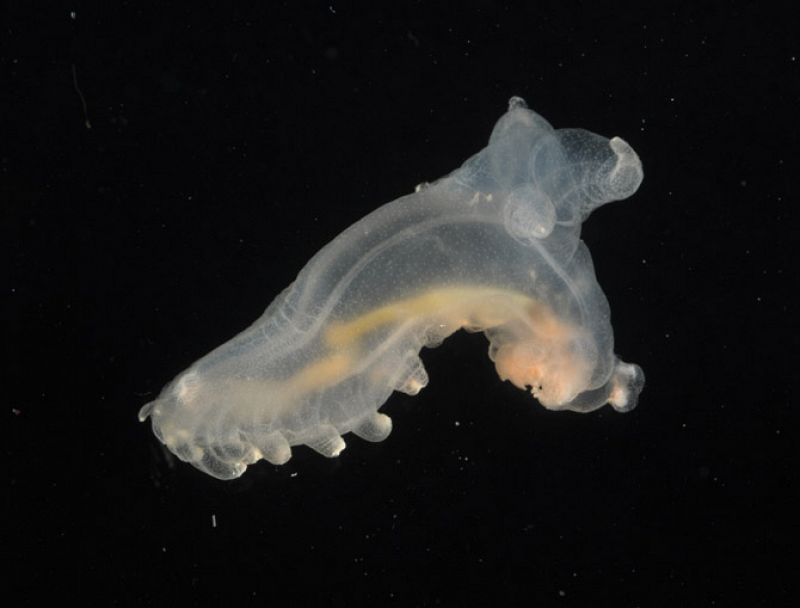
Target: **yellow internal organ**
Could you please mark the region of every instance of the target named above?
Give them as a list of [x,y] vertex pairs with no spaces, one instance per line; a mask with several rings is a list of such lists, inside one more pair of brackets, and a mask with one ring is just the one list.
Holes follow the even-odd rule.
[[591,362],[573,347],[582,340],[583,329],[560,319],[548,306],[518,292],[482,287],[460,286],[431,290],[416,296],[389,303],[347,321],[334,324],[325,332],[328,347],[339,352],[354,352],[359,340],[369,333],[387,325],[418,319],[441,327],[445,336],[462,327],[477,331],[504,326],[506,337],[498,346],[493,357],[500,378],[511,382],[519,388],[531,387],[531,391],[545,406],[556,406],[571,400],[585,387],[591,371]]
[[570,347],[582,332],[580,328],[558,318],[549,307],[518,292],[489,288],[464,286],[429,290],[416,296],[391,302],[346,321],[331,325],[324,335],[330,354],[306,366],[275,389],[295,398],[337,384],[356,371],[360,360],[365,354],[360,348],[360,340],[370,333],[388,325],[403,323],[411,319],[443,328],[443,334],[448,335],[462,327],[474,330],[485,330],[503,326],[507,335],[492,356],[501,379],[510,381],[519,388],[532,387],[533,394],[546,406],[563,404],[583,389],[590,370],[588,362]]
[[326,342],[332,348],[342,348],[354,342],[364,335],[385,325],[413,318],[436,317],[443,324],[452,325],[454,330],[463,327],[484,329],[502,324],[516,311],[533,304],[532,300],[521,294],[504,290],[475,287],[454,287],[431,290],[415,297],[391,302],[348,321],[334,324],[326,331]]

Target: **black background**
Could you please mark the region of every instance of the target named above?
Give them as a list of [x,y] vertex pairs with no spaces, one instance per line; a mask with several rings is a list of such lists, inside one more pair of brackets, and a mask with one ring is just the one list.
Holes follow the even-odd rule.
[[[7,265],[4,290],[7,495],[4,521],[7,591],[13,605],[37,604],[46,597],[100,599],[100,605],[430,605],[683,606],[787,605],[796,587],[790,558],[797,546],[796,367],[796,275],[798,147],[798,24],[774,6],[724,3],[642,4],[633,10],[578,3],[481,3],[436,9],[425,3],[388,9],[327,2],[303,9],[293,3],[162,3],[46,4],[11,2],[2,23],[2,226]],[[350,437],[341,458],[326,461],[303,446],[284,467],[260,463],[235,482],[217,481],[170,457],[136,414],[177,372],[251,323],[319,248],[370,210],[454,169],[483,145],[511,95],[520,95],[556,127],[574,126],[627,139],[642,158],[646,178],[634,198],[598,209],[583,227],[600,283],[609,298],[619,356],[642,365],[648,380],[637,410],[623,415],[606,408],[587,415],[550,412],[494,375],[483,336],[458,334],[438,349],[422,352],[432,383],[416,398],[395,393],[385,406],[396,428],[382,445]]]

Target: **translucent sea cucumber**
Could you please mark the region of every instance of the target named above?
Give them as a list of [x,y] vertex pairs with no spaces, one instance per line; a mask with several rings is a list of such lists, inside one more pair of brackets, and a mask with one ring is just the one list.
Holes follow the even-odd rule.
[[530,391],[547,408],[588,412],[608,403],[621,412],[634,408],[645,379],[640,367],[622,361],[614,354],[609,305],[596,279],[588,249],[579,238],[581,224],[595,207],[633,195],[644,176],[638,156],[622,138],[607,139],[580,129],[555,129],[515,96],[493,130],[488,145],[451,174],[375,210],[323,247],[253,325],[193,364],[165,387],[157,399],[141,408],[139,419],[151,418],[154,433],[177,456],[218,479],[236,478],[260,458],[279,465],[290,458],[292,445],[305,444],[327,457],[336,456],[346,447],[342,435],[349,432],[369,441],[381,441],[391,432],[391,419],[378,411],[394,390],[416,395],[429,381],[419,355],[422,346],[434,347],[459,328],[484,332],[490,343],[489,354],[501,378]]

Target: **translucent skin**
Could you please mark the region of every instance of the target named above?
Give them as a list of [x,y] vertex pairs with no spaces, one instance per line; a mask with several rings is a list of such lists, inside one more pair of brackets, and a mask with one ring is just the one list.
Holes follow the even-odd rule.
[[291,445],[306,444],[327,457],[337,456],[345,446],[341,435],[351,431],[369,441],[382,441],[391,431],[391,419],[377,411],[395,390],[414,395],[429,382],[418,352],[424,346],[433,347],[460,328],[486,333],[499,377],[531,392],[547,408],[588,412],[608,403],[621,412],[634,408],[645,380],[641,369],[614,356],[609,306],[596,278],[588,250],[579,237],[581,223],[596,206],[633,195],[643,178],[639,158],[626,142],[572,129],[555,130],[518,98],[511,98],[508,111],[497,122],[487,146],[450,175],[383,206],[344,231],[310,260],[292,285],[279,295],[253,325],[193,364],[163,389],[158,398],[141,409],[140,420],[151,417],[154,432],[179,458],[222,480],[237,477],[260,458],[280,465],[291,457]]

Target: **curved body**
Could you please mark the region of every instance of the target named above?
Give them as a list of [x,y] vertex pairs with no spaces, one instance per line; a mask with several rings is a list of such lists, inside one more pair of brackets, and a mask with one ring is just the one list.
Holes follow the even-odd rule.
[[176,455],[213,476],[225,479],[240,476],[248,465],[262,458],[281,464],[290,458],[292,445],[306,444],[327,456],[336,456],[344,447],[343,434],[350,432],[370,441],[383,440],[391,431],[391,420],[377,411],[394,390],[416,394],[428,381],[418,353],[423,346],[435,346],[459,328],[484,332],[490,343],[489,353],[501,378],[531,391],[544,407],[586,412],[608,403],[623,412],[634,407],[645,380],[640,369],[615,357],[608,303],[596,279],[588,250],[579,237],[581,223],[595,206],[632,195],[642,179],[641,163],[631,148],[619,138],[609,140],[582,130],[556,130],[514,97],[495,127],[488,146],[446,177],[383,206],[345,230],[307,263],[293,284],[280,294],[253,325],[193,364],[140,411],[140,420],[151,416],[154,432]]

